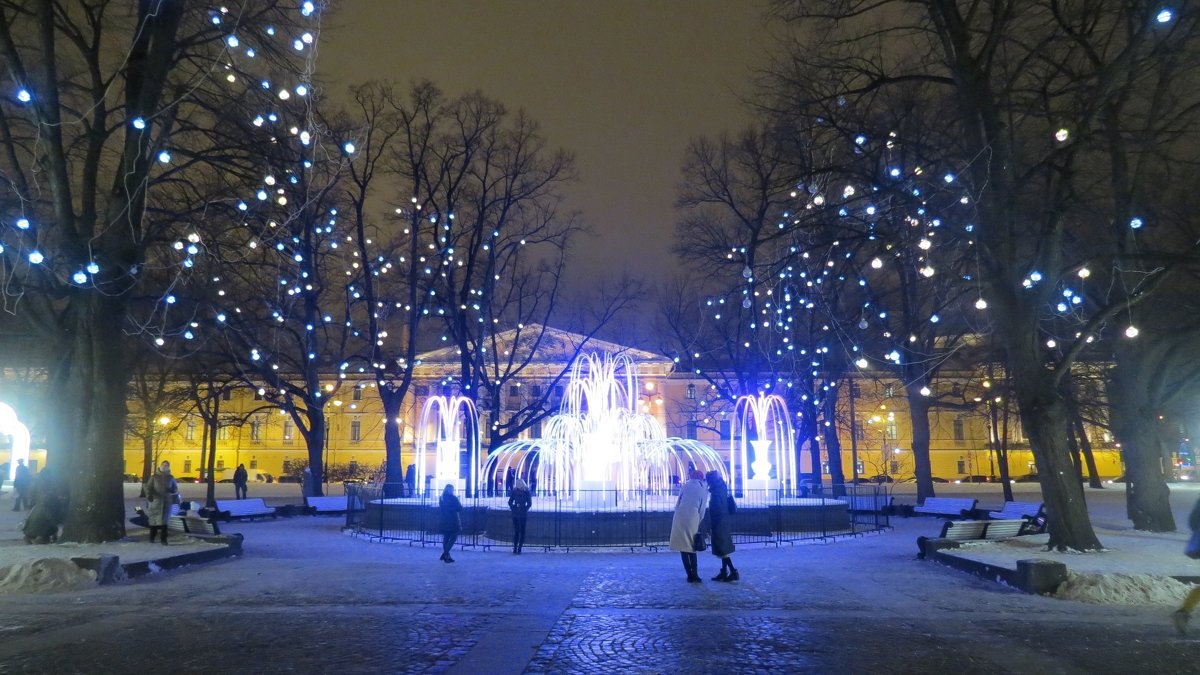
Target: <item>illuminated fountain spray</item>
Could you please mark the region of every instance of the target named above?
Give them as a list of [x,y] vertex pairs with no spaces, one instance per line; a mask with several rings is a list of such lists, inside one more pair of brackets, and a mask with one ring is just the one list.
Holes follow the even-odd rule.
[[[796,487],[796,469],[794,447],[794,435],[786,403],[779,395],[742,395],[736,403],[735,416],[738,426],[733,455],[735,464],[741,462],[730,469],[736,475],[740,475],[745,489],[778,489],[781,485],[790,490]],[[753,450],[754,462],[749,461],[749,450]]]
[[14,409],[0,402],[0,435],[11,435],[11,453],[8,464],[8,475],[0,476],[0,480],[14,480],[18,460],[23,460],[29,465],[30,434],[27,428],[19,421]]
[[[415,448],[416,486],[424,486],[428,452],[434,454],[434,486],[439,491],[447,484],[454,485],[459,494],[463,494],[466,485],[477,485],[480,441],[476,408],[470,399],[462,396],[444,396],[439,395],[429,397],[424,404],[418,423],[418,431]],[[463,475],[459,454],[464,450],[468,453],[467,475]]]
[[511,467],[519,477],[532,481],[538,493],[549,493],[570,499],[578,499],[581,492],[616,491],[619,497],[627,499],[637,492],[666,493],[673,489],[673,479],[685,480],[690,466],[703,471],[715,470],[728,480],[725,465],[713,449],[697,441],[667,436],[657,419],[638,410],[638,381],[635,365],[628,356],[587,354],[579,357],[572,366],[559,413],[546,421],[541,438],[512,442],[497,448],[488,459],[483,472],[484,480],[503,479]]

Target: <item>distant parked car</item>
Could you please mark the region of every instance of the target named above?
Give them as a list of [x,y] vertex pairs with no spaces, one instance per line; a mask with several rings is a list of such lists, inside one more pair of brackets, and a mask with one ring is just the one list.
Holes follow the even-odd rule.
[[[248,483],[271,483],[275,482],[274,476],[268,473],[256,470],[248,470]],[[233,483],[232,477],[218,479],[218,483]],[[283,482],[281,478],[280,482]]]
[[1039,477],[1038,473],[1034,472],[1035,473],[1029,473],[1013,478],[1011,482],[1018,483],[1033,483],[1039,481]]
[[992,477],[985,475],[968,475],[954,481],[958,484],[965,483],[989,483],[993,482]]
[[123,481],[127,483],[140,483],[141,479],[139,475],[128,473],[123,475]]
[[1110,483],[1123,483],[1127,482],[1126,477],[1123,473],[1122,475],[1105,481],[1103,482]]
[[302,482],[301,476],[289,475],[280,475],[276,480],[276,482],[281,483],[293,483],[298,484]]
[[935,483],[949,483],[950,481],[946,479],[939,477],[935,476],[931,476],[931,481]]

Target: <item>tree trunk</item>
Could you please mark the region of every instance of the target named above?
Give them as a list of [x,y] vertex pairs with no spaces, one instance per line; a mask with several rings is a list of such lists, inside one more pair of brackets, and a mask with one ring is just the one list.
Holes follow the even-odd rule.
[[1127,511],[1135,529],[1156,532],[1171,532],[1177,529],[1169,501],[1170,490],[1167,483],[1154,423],[1136,415],[1126,416],[1113,407],[1113,429],[1125,455],[1126,467]]
[[384,409],[385,421],[384,431],[385,451],[385,476],[383,489],[385,498],[395,498],[403,496],[404,467],[402,463],[402,437],[400,427],[401,406],[403,401],[402,397],[396,392],[380,387],[379,390]]
[[325,445],[326,421],[323,414],[323,410],[318,408],[308,408],[307,415],[309,423],[309,432],[306,437],[310,470],[313,477],[313,484],[314,496],[323,496],[323,489],[325,470],[323,454]]
[[206,434],[206,442],[204,466],[206,490],[206,503],[209,508],[215,508],[215,461],[219,431],[219,422],[220,394],[212,396],[212,418],[207,425],[209,430]]
[[143,445],[143,467],[140,492],[139,497],[145,497],[145,487],[149,479],[153,472],[154,456],[153,455],[154,439],[152,421],[148,421],[147,425],[143,431],[142,439]]
[[931,405],[928,397],[919,394],[919,388],[915,391],[910,387],[906,389],[908,398],[912,431],[912,450],[914,461],[914,469],[917,487],[917,501],[922,504],[926,498],[936,497],[932,477],[932,471],[930,453],[930,437],[929,414]]
[[50,456],[69,491],[69,505],[62,535],[64,541],[97,543],[117,540],[125,536],[122,472],[128,374],[125,368],[123,325],[126,310],[123,297],[98,294],[77,297],[63,319],[66,326],[64,372],[55,380],[62,385],[54,414],[59,419],[48,436]]
[[[837,396],[832,394],[826,396],[825,407],[825,420],[824,433],[831,483],[834,496],[840,496],[845,494],[845,484],[840,452],[841,448],[837,430],[836,408],[837,404]],[[815,470],[820,477],[819,456],[818,461]]]

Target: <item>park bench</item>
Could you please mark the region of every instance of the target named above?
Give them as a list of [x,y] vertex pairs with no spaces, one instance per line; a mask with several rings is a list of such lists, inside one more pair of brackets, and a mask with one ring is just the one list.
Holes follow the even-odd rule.
[[168,528],[170,532],[186,534],[196,536],[215,536],[220,534],[219,530],[215,522],[209,519],[192,516],[175,515],[168,519]]
[[[983,541],[1007,539],[1031,533],[1029,522],[1023,519],[1017,520],[975,520],[947,521],[943,526],[938,539],[945,539],[953,541]],[[926,552],[926,544],[931,538],[921,536],[916,539],[919,551],[918,557],[924,558]]]
[[847,495],[845,498],[848,504],[848,510],[852,512],[860,512],[883,513],[887,512],[891,507],[894,496],[880,493],[876,494]]
[[268,516],[273,518],[278,517],[275,508],[266,505],[263,499],[259,498],[237,500],[216,500],[216,510],[219,516],[228,522],[233,519],[250,519]]
[[356,511],[362,510],[363,506],[357,496],[315,496],[313,497],[305,497],[305,506],[308,513],[312,515],[329,514],[341,514],[346,512],[348,508]]
[[967,517],[975,509],[978,500],[965,498],[949,498],[929,497],[920,505],[913,508],[913,512],[924,514],[949,517]]
[[1006,501],[1000,511],[990,511],[987,516],[994,520],[1035,519],[1042,514],[1043,503]]

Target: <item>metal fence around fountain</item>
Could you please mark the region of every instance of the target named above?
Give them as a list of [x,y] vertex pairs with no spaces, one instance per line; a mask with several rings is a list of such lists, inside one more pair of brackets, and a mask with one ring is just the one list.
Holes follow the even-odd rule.
[[[571,496],[538,492],[533,497],[533,507],[527,518],[525,547],[546,549],[599,548],[655,549],[668,547],[675,495],[644,492],[626,496],[615,491],[583,491]],[[775,545],[856,535],[890,528],[886,487],[874,485],[845,485],[834,490],[828,486],[807,497],[789,496],[778,490],[743,490],[736,495],[737,510],[731,519],[735,544]],[[440,492],[406,494],[404,485],[347,484],[347,528],[359,535],[378,540],[405,541],[420,545],[441,543],[439,502]],[[511,547],[513,536],[513,522],[505,495],[463,497],[462,528],[456,544],[465,547]]]

